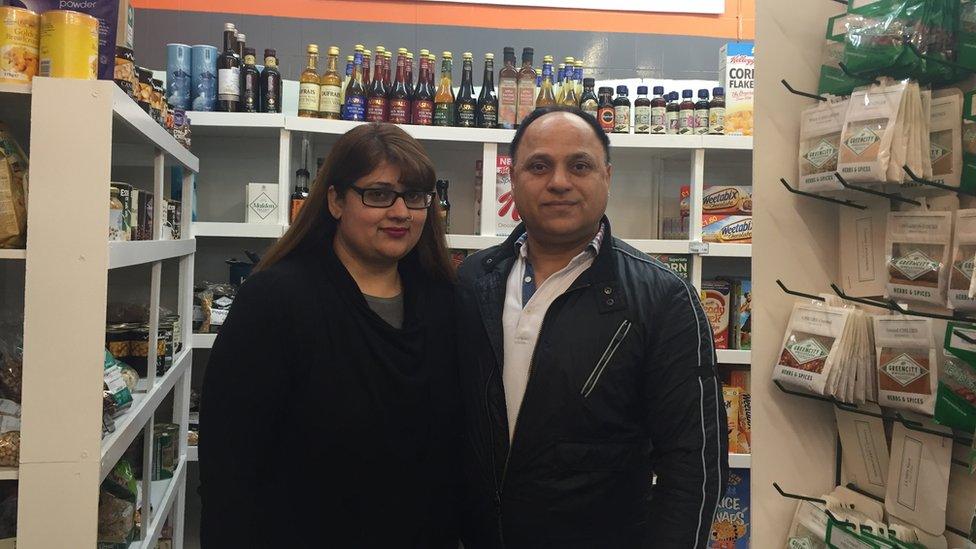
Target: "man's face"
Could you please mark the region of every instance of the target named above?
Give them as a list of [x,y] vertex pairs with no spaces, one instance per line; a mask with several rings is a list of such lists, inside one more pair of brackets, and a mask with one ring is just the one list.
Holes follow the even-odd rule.
[[545,115],[532,123],[526,131],[519,146],[512,176],[513,192],[516,206],[533,238],[539,241],[555,244],[568,244],[577,242],[591,236],[605,212],[608,200],[613,167],[608,165],[602,145],[592,129],[585,121],[570,113],[557,112]]

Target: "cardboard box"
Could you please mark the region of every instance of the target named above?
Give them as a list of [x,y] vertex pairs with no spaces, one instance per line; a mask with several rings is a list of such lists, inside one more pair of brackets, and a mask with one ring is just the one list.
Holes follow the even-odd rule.
[[731,323],[732,328],[731,347],[735,349],[746,350],[751,349],[751,309],[752,301],[751,280],[743,279],[732,280],[732,300]]
[[[702,204],[703,215],[736,215],[751,216],[753,201],[751,186],[706,186],[703,191]],[[686,185],[680,188],[680,209],[682,218],[690,216],[690,186]]]
[[748,549],[750,545],[751,520],[750,515],[750,469],[731,469],[729,475],[729,479],[725,497],[720,501],[715,513],[711,530],[708,548],[713,549]]
[[110,187],[119,189],[119,198],[123,205],[121,222],[120,227],[120,240],[127,241],[132,240],[133,233],[132,226],[133,210],[132,193],[133,191],[131,185],[123,183],[112,182]]
[[708,215],[703,217],[702,241],[716,243],[751,243],[752,227],[752,216]]
[[262,224],[278,224],[279,220],[279,206],[278,202],[279,190],[279,184],[252,183],[248,183],[246,187],[246,201],[247,207],[245,220],[247,223]]
[[514,202],[514,197],[512,193],[511,174],[512,160],[510,156],[499,154],[497,158],[496,169],[496,202],[495,206],[496,236],[509,236],[514,229],[520,224],[521,220]]
[[730,311],[731,295],[731,285],[728,281],[720,280],[702,281],[702,306],[712,328],[715,349],[729,349],[729,342]]
[[753,135],[753,105],[755,78],[754,44],[750,41],[724,44],[720,50],[720,85],[725,89],[726,103],[725,131],[726,135]]
[[180,202],[175,200],[168,201],[167,218],[168,223],[171,229],[172,240],[180,240],[182,233],[182,207]]
[[690,255],[676,254],[672,255],[666,254],[650,254],[651,257],[668,266],[673,271],[686,281],[690,280]]
[[133,190],[132,197],[134,207],[133,212],[133,233],[132,240],[149,240],[153,239],[154,198],[153,193],[147,191]]

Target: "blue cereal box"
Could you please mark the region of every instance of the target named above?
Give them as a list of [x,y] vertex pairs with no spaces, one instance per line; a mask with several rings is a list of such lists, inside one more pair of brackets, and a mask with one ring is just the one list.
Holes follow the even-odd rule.
[[750,469],[730,469],[729,480],[726,495],[720,502],[715,514],[710,536],[709,547],[713,549],[748,549],[750,533]]

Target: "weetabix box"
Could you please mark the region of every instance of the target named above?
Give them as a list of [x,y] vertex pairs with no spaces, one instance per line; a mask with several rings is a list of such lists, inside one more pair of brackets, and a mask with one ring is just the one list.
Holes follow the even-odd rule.
[[720,50],[720,85],[724,88],[726,96],[726,106],[725,131],[726,135],[753,135],[753,107],[755,76],[754,44],[750,42],[725,43]]

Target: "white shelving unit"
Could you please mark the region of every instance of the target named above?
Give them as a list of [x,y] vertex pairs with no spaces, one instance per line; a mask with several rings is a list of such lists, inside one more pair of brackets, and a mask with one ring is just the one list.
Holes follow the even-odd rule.
[[747,365],[751,364],[751,350],[744,350],[720,349],[716,351],[719,364],[732,364]]
[[201,333],[194,333],[192,336],[192,345],[194,349],[211,349],[214,343],[217,334]]
[[227,223],[221,222],[193,222],[192,227],[193,237],[230,237],[253,238],[271,238],[276,239],[282,236],[288,227],[280,224]]
[[[151,168],[152,193],[158,198],[167,196],[165,170],[168,163],[184,168],[182,234],[189,235],[192,200],[191,173],[199,171],[199,160],[170,135],[112,82],[35,78],[30,88],[0,87],[0,94],[18,92],[29,107],[30,193],[27,251],[0,251],[0,258],[25,260],[24,369],[22,408],[22,442],[19,470],[0,470],[0,479],[16,478],[20,481],[17,545],[24,548],[91,547],[96,544],[99,485],[141,431],[144,437],[142,496],[142,538],[131,546],[152,549],[167,519],[172,519],[175,547],[182,547],[187,425],[192,345],[185,345],[166,374],[156,377],[157,347],[149,344],[148,375],[139,384],[131,407],[115,420],[115,430],[102,437],[102,393],[106,314],[112,269],[135,268],[127,273],[140,276],[148,271],[142,291],[149,309],[149,334],[158,332],[164,260],[178,260],[177,311],[182,321],[181,341],[190,342],[195,239],[162,240],[162,215],[155,216],[152,231],[155,240],[135,242],[107,242],[108,199],[114,166],[132,166],[142,155],[126,159],[112,158],[114,149],[151,153],[142,168]],[[173,394],[173,423],[180,425],[178,465],[171,480],[151,482],[148,473],[153,470],[153,428],[159,405]],[[58,517],[57,526],[52,528],[51,517]]]

